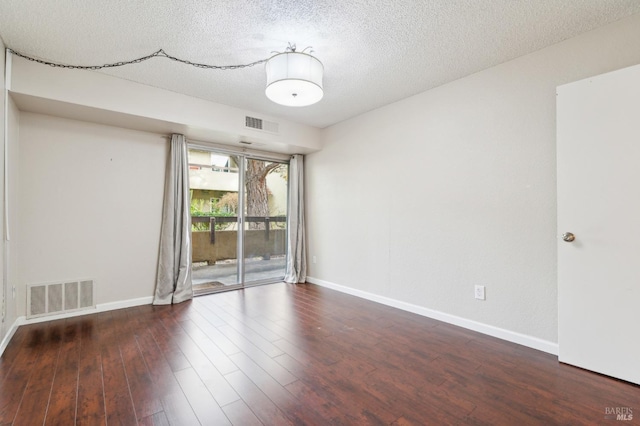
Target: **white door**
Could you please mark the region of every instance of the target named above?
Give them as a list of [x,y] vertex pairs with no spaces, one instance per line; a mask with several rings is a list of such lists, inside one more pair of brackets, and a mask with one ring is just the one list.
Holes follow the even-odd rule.
[[[640,65],[559,87],[557,106],[558,253],[559,333],[559,361],[635,383],[640,385]],[[562,233],[571,233],[576,237],[571,243],[563,240]]]

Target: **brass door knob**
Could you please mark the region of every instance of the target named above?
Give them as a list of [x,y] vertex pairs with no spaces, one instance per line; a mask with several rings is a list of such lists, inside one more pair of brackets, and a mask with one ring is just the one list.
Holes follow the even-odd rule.
[[567,232],[562,234],[562,239],[566,242],[572,242],[575,240],[575,236],[574,234],[570,232]]

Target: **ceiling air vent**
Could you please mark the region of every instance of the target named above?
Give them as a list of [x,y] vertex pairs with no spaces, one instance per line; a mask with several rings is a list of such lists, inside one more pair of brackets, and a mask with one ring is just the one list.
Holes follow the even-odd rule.
[[278,123],[274,122],[266,121],[255,117],[245,116],[245,127],[257,130],[259,130],[277,134],[279,131],[278,127],[279,127]]

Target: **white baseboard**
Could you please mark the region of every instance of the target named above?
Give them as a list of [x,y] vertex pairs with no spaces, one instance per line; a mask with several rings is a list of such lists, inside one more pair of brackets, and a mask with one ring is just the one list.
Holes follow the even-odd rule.
[[120,301],[106,303],[102,304],[98,304],[96,308],[97,312],[101,312],[114,310],[132,307],[152,304],[153,300],[153,296],[152,296],[138,298]]
[[497,327],[460,317],[424,307],[405,302],[337,284],[311,277],[307,277],[307,282],[365,299],[434,319],[478,332],[535,349],[555,355],[558,355],[558,344],[556,343]]
[[60,314],[28,319],[24,315],[17,318],[9,331],[0,344],[0,357],[19,326],[75,317],[126,308],[144,305],[150,305],[153,301],[153,296],[151,296],[138,298],[101,304],[97,304],[95,309],[89,309],[70,312]]
[[13,337],[19,326],[19,318],[14,321],[14,322],[9,330],[2,340],[0,344],[0,356],[3,354],[11,339]]

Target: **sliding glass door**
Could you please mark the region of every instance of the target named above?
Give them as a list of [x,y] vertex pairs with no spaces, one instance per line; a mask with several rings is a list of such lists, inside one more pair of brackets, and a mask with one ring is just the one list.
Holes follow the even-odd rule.
[[287,188],[288,164],[267,161],[256,159],[246,159],[245,184],[244,223],[243,229],[244,243],[244,272],[245,282],[255,283],[282,280],[285,274],[286,250]]
[[288,180],[288,163],[273,160],[253,158],[244,155],[226,154],[195,148],[189,150],[189,157],[192,227],[193,284],[195,293],[200,294],[239,288],[244,286],[278,281],[283,279],[286,259],[286,231]]

